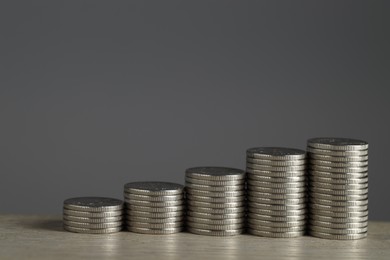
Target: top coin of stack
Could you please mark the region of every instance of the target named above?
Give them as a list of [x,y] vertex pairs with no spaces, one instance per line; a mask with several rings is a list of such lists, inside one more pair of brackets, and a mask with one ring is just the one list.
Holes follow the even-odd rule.
[[123,202],[117,199],[97,197],[80,197],[78,198],[72,198],[64,201],[63,210],[63,219],[64,229],[71,232],[95,234],[112,233],[120,231],[122,229],[123,221]]
[[192,233],[201,235],[220,236],[229,236],[243,233],[245,222],[245,171],[237,169],[221,167],[196,167],[187,169],[185,175],[187,203],[188,208],[187,215],[187,230]]
[[248,212],[248,233],[255,235],[269,237],[285,238],[301,236],[305,233],[306,223],[306,181],[305,177],[306,161],[306,152],[302,150],[296,149],[277,147],[260,147],[258,148],[252,148],[247,150],[247,166]]
[[185,212],[184,197],[184,186],[179,184],[166,182],[134,182],[128,183],[124,186],[124,196],[126,204],[126,219],[127,229],[133,232],[147,234],[170,234],[182,231],[184,227],[184,216]]
[[345,240],[360,239],[367,236],[368,216],[368,143],[361,140],[342,138],[314,138],[308,140],[308,149],[310,168],[309,172],[310,180],[310,234],[317,237],[329,239]]

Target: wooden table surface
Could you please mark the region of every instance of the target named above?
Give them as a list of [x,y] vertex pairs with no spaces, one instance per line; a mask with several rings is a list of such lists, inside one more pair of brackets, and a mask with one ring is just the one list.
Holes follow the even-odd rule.
[[329,259],[390,259],[390,222],[369,222],[369,234],[366,239],[349,241],[326,240],[312,237],[305,237],[286,239],[267,238],[248,235],[242,235],[231,237],[217,237],[203,236],[186,233],[181,233],[170,235],[146,235],[127,232],[123,232],[107,235],[96,235],[69,233],[63,230],[61,216],[50,216],[0,215],[0,259],[130,259],[195,259],[199,260],[208,259]]

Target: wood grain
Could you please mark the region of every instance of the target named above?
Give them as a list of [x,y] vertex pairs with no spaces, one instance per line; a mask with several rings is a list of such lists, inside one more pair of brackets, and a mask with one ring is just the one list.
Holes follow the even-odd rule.
[[127,232],[122,232],[109,235],[99,235],[79,234],[67,232],[62,229],[61,216],[38,216],[0,215],[0,259],[135,259],[195,259],[199,260],[208,259],[330,259],[390,259],[390,222],[370,222],[368,239],[349,241],[337,241],[327,240],[311,237],[305,237],[289,239],[276,239],[259,237],[248,235],[243,235],[232,237],[214,237],[202,236],[186,233],[182,233],[171,235],[145,235]]

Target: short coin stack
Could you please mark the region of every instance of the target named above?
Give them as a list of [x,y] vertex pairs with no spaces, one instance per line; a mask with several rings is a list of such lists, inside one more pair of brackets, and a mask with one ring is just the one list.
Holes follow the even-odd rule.
[[306,201],[306,152],[302,150],[276,147],[260,147],[258,148],[252,148],[247,150],[247,165],[248,218],[248,231],[250,234],[267,237],[284,238],[298,237],[304,235],[306,227],[307,208]]
[[241,234],[244,230],[245,220],[245,171],[237,169],[220,167],[198,167],[187,169],[185,179],[187,204],[188,208],[187,213],[187,230],[192,233],[201,235],[220,236],[229,236]]
[[124,197],[126,205],[126,221],[127,229],[132,232],[147,234],[171,234],[183,231],[184,225],[185,208],[184,201],[184,186],[179,184],[166,182],[133,182],[131,183],[127,183],[124,187]]
[[71,232],[95,234],[104,234],[117,232],[121,230],[123,225],[123,201],[117,199],[97,197],[80,197],[78,198],[73,198],[65,200],[63,206],[63,221],[64,229]]
[[364,141],[344,138],[314,138],[308,140],[308,150],[310,166],[310,220],[309,231],[312,236],[329,239],[344,240],[360,239],[367,236],[368,216],[368,143]]

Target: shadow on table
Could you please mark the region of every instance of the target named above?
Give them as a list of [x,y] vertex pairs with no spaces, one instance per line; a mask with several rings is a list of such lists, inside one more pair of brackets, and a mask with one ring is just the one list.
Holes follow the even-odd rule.
[[62,220],[44,219],[33,219],[35,220],[23,221],[20,222],[19,225],[25,228],[36,230],[41,230],[59,232],[67,232],[63,229],[63,225]]

